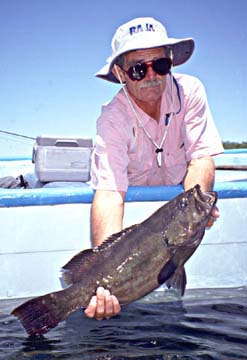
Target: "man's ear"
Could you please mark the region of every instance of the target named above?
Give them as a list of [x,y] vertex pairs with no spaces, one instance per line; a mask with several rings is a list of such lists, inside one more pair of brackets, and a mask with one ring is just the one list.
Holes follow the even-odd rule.
[[119,65],[114,64],[112,68],[112,70],[111,70],[114,75],[120,82],[125,83],[125,74],[124,72]]

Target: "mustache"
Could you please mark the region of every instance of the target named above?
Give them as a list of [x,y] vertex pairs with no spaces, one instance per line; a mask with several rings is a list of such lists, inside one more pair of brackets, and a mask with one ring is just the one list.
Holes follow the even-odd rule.
[[155,80],[148,80],[141,84],[140,83],[140,88],[147,88],[157,86],[162,84],[162,80],[157,79]]

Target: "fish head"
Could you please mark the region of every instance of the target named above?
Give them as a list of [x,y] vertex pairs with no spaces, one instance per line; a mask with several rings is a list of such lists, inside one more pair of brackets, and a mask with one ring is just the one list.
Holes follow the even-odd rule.
[[168,208],[166,212],[168,219],[163,219],[163,228],[162,233],[167,246],[174,247],[174,246],[185,245],[189,243],[198,246],[202,238],[208,221],[211,215],[213,207],[215,206],[217,199],[217,193],[212,191],[210,192],[202,192],[199,185],[196,185],[195,187],[181,194],[167,204]]

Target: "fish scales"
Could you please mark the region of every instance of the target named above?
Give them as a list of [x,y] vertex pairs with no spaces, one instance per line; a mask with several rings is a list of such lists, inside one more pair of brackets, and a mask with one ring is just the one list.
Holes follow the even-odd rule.
[[87,306],[99,285],[109,289],[118,299],[122,305],[136,300],[144,296],[166,281],[168,287],[172,286],[176,288],[183,294],[186,283],[186,277],[183,265],[190,257],[199,245],[203,237],[206,225],[211,215],[212,210],[217,200],[217,194],[213,192],[201,192],[199,185],[195,187],[183,193],[164,205],[142,223],[129,227],[118,233],[113,235],[100,246],[96,248],[84,250],[72,258],[63,268],[63,276],[69,287],[65,289],[32,299],[14,309],[12,313],[19,318],[27,332],[31,335],[44,334],[76,310]]

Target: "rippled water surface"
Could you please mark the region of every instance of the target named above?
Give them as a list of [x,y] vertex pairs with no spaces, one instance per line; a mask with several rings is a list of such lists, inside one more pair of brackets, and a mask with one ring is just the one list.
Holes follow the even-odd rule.
[[89,359],[100,360],[122,360],[127,359],[156,360],[167,359],[171,360],[182,359],[247,359],[247,289],[242,287],[237,289],[207,290],[191,290],[186,292],[186,296],[181,300],[176,299],[172,292],[155,292],[144,301],[134,303],[124,307],[120,316],[110,320],[99,321],[86,319],[80,310],[43,337],[28,337],[17,319],[8,313],[21,301],[14,300],[0,301],[0,359],[9,360],[30,359],[41,360],[60,359],[85,360]]

